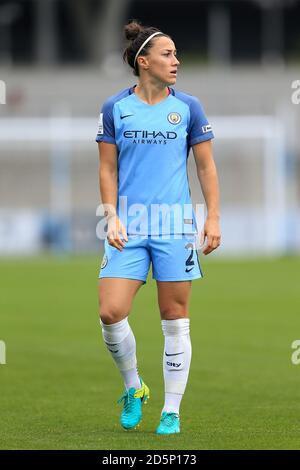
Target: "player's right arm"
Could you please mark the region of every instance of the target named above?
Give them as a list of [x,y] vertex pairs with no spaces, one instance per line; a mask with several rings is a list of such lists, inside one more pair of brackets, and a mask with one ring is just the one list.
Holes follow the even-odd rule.
[[105,214],[108,225],[107,239],[109,244],[121,251],[125,245],[124,241],[120,237],[120,232],[126,241],[128,240],[126,230],[124,226],[117,215],[116,209],[117,205],[118,189],[118,162],[117,164],[118,155],[117,146],[114,144],[101,141],[102,142],[98,142],[99,156],[99,182],[101,201],[105,208]]

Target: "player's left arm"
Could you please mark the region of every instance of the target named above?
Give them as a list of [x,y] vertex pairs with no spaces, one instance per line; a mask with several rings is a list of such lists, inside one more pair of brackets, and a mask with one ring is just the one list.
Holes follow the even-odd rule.
[[197,169],[197,173],[207,208],[207,215],[203,230],[201,243],[203,243],[207,240],[206,246],[203,250],[203,254],[207,255],[220,246],[221,236],[220,228],[219,191],[219,185],[217,171],[213,156],[211,139],[192,146],[195,161]]

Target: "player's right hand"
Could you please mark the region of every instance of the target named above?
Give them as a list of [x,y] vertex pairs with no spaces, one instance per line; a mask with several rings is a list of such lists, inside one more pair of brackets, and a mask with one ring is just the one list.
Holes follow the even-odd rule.
[[[123,241],[128,241],[126,230],[124,226],[117,215],[115,215],[110,217],[108,221],[108,225],[107,240],[109,244],[110,245],[114,247],[120,251],[122,251],[125,246],[125,242]],[[122,234],[123,238],[122,240],[121,236]]]

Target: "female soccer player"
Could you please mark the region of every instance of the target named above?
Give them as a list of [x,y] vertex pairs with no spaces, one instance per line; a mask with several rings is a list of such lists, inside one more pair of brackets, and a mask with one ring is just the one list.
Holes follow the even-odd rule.
[[170,36],[153,27],[146,27],[134,20],[123,27],[129,45],[124,52],[123,57],[139,79],[137,84],[121,91],[106,100],[101,110],[97,138],[99,149],[100,166],[99,175],[101,199],[106,208],[107,234],[105,241],[105,251],[99,275],[99,290],[100,322],[105,343],[122,375],[125,385],[125,390],[119,401],[123,406],[120,422],[124,429],[136,428],[142,417],[142,406],[149,397],[149,389],[138,373],[137,366],[135,337],[128,323],[128,317],[134,297],[141,285],[145,284],[151,261],[153,277],[157,283],[158,301],[165,344],[163,356],[163,369],[165,388],[165,400],[156,434],[180,433],[179,408],[187,383],[191,359],[190,322],[188,317],[191,280],[202,277],[196,249],[198,233],[195,214],[192,207],[187,172],[187,157],[192,146],[197,169],[197,173],[207,207],[207,215],[201,236],[206,245],[202,252],[207,255],[220,245],[218,176],[212,154],[211,140],[214,136],[200,103],[196,97],[179,91],[171,86],[175,84],[179,63],[174,43]]

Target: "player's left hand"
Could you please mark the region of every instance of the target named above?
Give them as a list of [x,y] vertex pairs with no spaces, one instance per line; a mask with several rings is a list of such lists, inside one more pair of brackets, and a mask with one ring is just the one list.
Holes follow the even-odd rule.
[[221,238],[219,219],[218,218],[208,217],[206,220],[202,234],[201,245],[206,241],[206,245],[204,249],[202,251],[204,255],[207,255],[220,246]]

